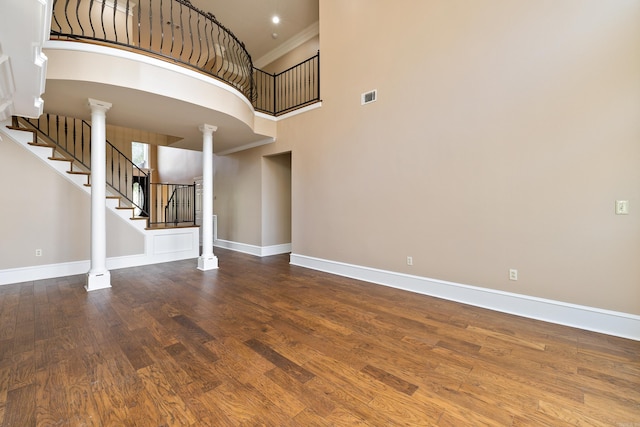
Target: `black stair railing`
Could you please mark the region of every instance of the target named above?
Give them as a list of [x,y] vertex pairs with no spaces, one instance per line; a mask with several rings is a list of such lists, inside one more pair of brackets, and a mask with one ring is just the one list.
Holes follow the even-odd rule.
[[130,205],[135,208],[135,216],[144,217],[149,218],[148,196],[150,183],[150,174],[136,165],[124,154],[112,144],[107,141],[106,148],[106,160],[107,164],[106,175],[106,181],[108,186],[115,190],[117,194],[125,198]]
[[149,225],[162,225],[166,226],[172,224],[173,226],[182,225],[196,225],[196,184],[179,184],[151,183],[151,198],[153,207]]
[[80,40],[104,43],[125,48],[130,48],[152,54],[196,69],[224,81],[237,89],[252,101],[255,96],[252,60],[245,47],[232,32],[218,21],[213,14],[202,11],[193,6],[189,0],[54,0],[51,27],[51,39]]
[[[28,129],[35,130],[40,138],[49,143],[55,145],[57,150],[63,152],[63,156],[74,159],[74,167],[80,166],[85,172],[90,172],[91,167],[91,125],[84,120],[54,115],[46,114],[36,119],[17,117],[18,123]],[[150,180],[149,173],[137,166],[132,161],[110,142],[106,140],[106,183],[116,194],[124,199],[124,207],[133,207],[136,215],[142,217],[149,217],[149,203],[148,199]]]
[[14,117],[16,124],[36,131],[39,137],[46,141],[47,143],[55,145],[57,150],[66,154],[66,158],[73,158],[77,164],[90,171],[91,139],[91,133],[90,126],[81,120],[67,117],[46,114],[36,119],[20,117]]

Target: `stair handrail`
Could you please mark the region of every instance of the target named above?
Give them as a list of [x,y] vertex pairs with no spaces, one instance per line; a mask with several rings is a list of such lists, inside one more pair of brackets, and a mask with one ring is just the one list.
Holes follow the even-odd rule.
[[[150,215],[149,210],[145,205],[146,196],[149,192],[150,178],[150,174],[138,166],[115,146],[106,140],[107,158],[107,163],[111,158],[111,174],[107,173],[107,184],[115,191],[124,198],[136,208],[140,209],[139,217],[146,217],[147,221]],[[133,200],[133,188],[134,178],[138,179],[143,178],[143,196],[142,207],[138,202]],[[121,167],[122,161],[125,165],[124,186],[122,182]],[[118,164],[118,181],[116,185],[114,165]],[[129,185],[128,176],[125,172],[131,169],[131,185]],[[117,153],[118,161],[114,162],[113,152]],[[110,175],[112,179],[110,183],[108,179]],[[109,156],[109,150],[111,150],[111,156]],[[129,197],[129,190],[132,192]]]
[[[82,166],[88,170],[90,170],[90,165],[85,164],[84,155],[82,154],[78,157],[75,153],[75,146],[70,152],[68,146],[61,144],[47,133],[38,127],[40,126],[33,123],[31,118],[12,116],[12,127],[18,128],[22,126],[27,129],[37,132],[37,137],[45,141],[49,145],[55,145],[57,150],[58,149],[62,151],[75,160]],[[87,145],[89,152],[90,150],[90,145]],[[85,149],[82,146],[82,151]]]
[[[34,119],[23,117],[15,117],[14,124],[22,124],[27,129],[36,131],[38,136],[44,140],[55,145],[56,149],[60,149],[89,172],[91,168],[90,155],[90,143],[86,144],[87,150],[85,152],[85,134],[90,138],[91,132],[91,125],[83,119],[79,119],[64,117],[62,136],[60,130],[60,116],[56,116],[55,127],[56,133],[55,137],[51,135],[51,114],[42,115],[46,120],[46,131],[40,118]],[[118,195],[122,197],[135,208],[140,210],[140,217],[149,217],[149,210],[143,201],[142,206],[133,199],[133,187],[134,177],[143,178],[145,199],[149,192],[150,174],[143,170],[111,143],[106,140],[107,162],[111,161],[111,173],[106,173],[106,184]],[[77,123],[80,123],[81,129],[80,154],[78,154],[77,143],[78,134],[77,129]],[[115,167],[114,157],[117,157],[118,173],[115,173]],[[69,133],[69,119],[71,120],[73,132]],[[122,177],[122,162],[125,166],[125,173]],[[73,141],[73,150],[69,146],[69,140]],[[60,143],[60,139],[64,139],[64,144]],[[118,182],[114,181],[117,175]],[[124,186],[121,184],[124,177]],[[126,173],[131,169],[131,174]],[[129,186],[129,176],[131,185]],[[89,130],[84,131],[85,127]],[[111,155],[108,154],[111,149]]]

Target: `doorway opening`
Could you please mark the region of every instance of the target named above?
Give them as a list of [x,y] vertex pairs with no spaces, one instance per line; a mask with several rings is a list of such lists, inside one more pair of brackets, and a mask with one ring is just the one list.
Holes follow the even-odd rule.
[[292,231],[292,214],[291,210],[292,204],[292,152],[287,152],[263,157],[262,182],[262,246],[264,251],[269,254],[286,253],[291,251]]

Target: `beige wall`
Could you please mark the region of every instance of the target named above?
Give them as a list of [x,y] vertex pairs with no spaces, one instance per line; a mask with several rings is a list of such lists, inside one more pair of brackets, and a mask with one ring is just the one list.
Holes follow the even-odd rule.
[[214,212],[217,216],[218,239],[225,240],[264,247],[267,246],[291,243],[292,157],[290,152],[275,152],[276,145],[272,144],[264,148],[250,150],[226,156],[214,156]]
[[154,182],[177,184],[194,184],[194,177],[202,177],[202,167],[203,163],[202,152],[169,147],[163,147],[157,147],[157,181]]
[[131,142],[139,142],[149,144],[149,160],[148,167],[151,171],[151,182],[156,183],[161,182],[159,171],[158,149],[180,139],[176,137],[155,133],[139,129],[135,129],[106,124],[106,139],[117,148],[126,156],[131,160],[132,154]]
[[130,147],[131,142],[140,142],[149,144],[153,146],[165,146],[180,140],[180,138],[151,132],[145,130],[129,128],[107,124],[106,127],[106,138],[114,145],[119,148],[128,146],[129,154],[130,156],[131,146]]
[[[640,315],[640,25],[640,1],[563,0],[559,2],[443,1],[326,0],[320,3],[322,108],[278,122],[278,142],[217,160],[216,179],[217,209],[234,218],[233,230],[224,230],[230,240],[255,244],[260,238],[260,217],[250,212],[260,204],[260,165],[264,155],[292,150],[292,235],[293,253]],[[620,217],[614,214],[615,199],[630,200],[632,214]],[[360,93],[378,88],[378,101],[361,107]],[[520,270],[518,282],[507,280],[510,267]],[[413,256],[414,266],[406,266],[406,256]]]
[[[6,138],[0,142],[0,178],[2,183],[3,203],[0,203],[0,270],[7,269],[88,260],[90,256],[90,196],[59,175],[52,169],[16,143]],[[107,211],[107,257],[113,257],[144,253],[144,236],[134,231],[112,212]],[[43,256],[35,257],[35,249],[42,249]]]
[[291,152],[264,157],[262,163],[262,239],[261,246],[267,246],[291,243]]
[[218,239],[233,241],[258,246],[262,245],[261,211],[262,207],[261,192],[261,158],[255,156],[254,149],[227,156],[214,156],[214,212],[217,216]]
[[274,74],[275,73],[279,73],[312,57],[318,53],[319,47],[319,35],[302,44],[292,51],[274,61],[263,68],[263,71]]

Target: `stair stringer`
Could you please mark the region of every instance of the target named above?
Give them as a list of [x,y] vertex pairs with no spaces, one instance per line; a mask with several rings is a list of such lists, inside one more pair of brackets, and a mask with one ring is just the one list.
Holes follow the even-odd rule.
[[[197,258],[199,254],[199,239],[197,227],[170,229],[145,229],[146,221],[138,220],[131,220],[131,209],[118,209],[119,201],[108,196],[117,196],[107,191],[106,207],[130,226],[133,233],[141,233],[144,237],[144,253],[138,254],[107,258],[107,269],[116,269],[186,259]],[[68,162],[64,162],[48,159],[51,155],[51,147],[32,145],[32,132],[6,128],[11,125],[10,120],[0,121],[0,143],[7,143],[11,141],[17,144],[38,158],[50,168],[54,169],[57,173],[86,193],[89,198],[91,194],[91,187],[86,185],[87,181],[87,175],[76,175],[67,173],[69,166]],[[0,285],[86,273],[90,267],[90,260],[83,260],[72,262],[0,270]]]
[[[59,174],[89,195],[91,194],[91,187],[87,185],[87,175],[67,173],[71,170],[79,171],[78,167],[65,161],[50,160],[52,147],[44,145],[31,145],[33,132],[28,129],[20,130],[8,129],[4,123],[2,129],[11,136],[13,140],[36,156]],[[132,216],[129,209],[117,209],[119,202],[114,205],[114,199],[108,199],[106,203],[107,208],[113,212],[119,217],[126,221],[128,225],[140,231],[144,231],[146,225],[146,221],[136,220],[132,220]],[[107,185],[106,196],[117,196]]]

